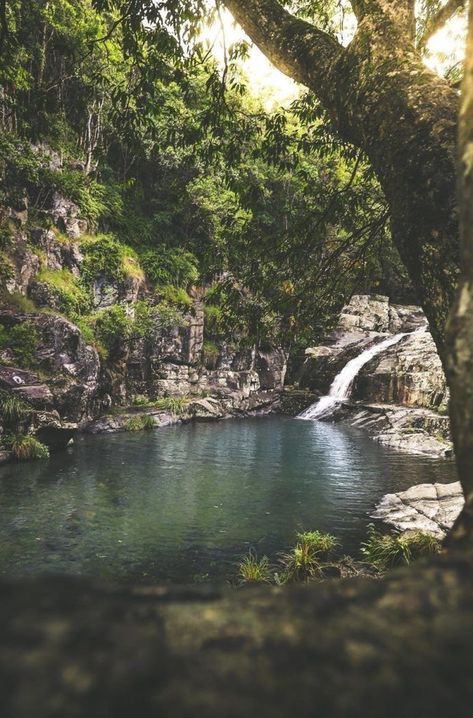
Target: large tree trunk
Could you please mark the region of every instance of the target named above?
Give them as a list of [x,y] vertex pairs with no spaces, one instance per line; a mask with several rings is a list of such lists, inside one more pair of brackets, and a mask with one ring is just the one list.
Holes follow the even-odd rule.
[[470,4],[469,32],[462,102],[460,114],[459,141],[459,160],[458,167],[461,228],[461,276],[458,297],[450,318],[447,335],[448,349],[448,375],[451,392],[451,403],[450,410],[458,471],[465,494],[466,502],[464,510],[450,536],[450,542],[458,546],[470,542],[473,535],[473,3]]
[[[450,307],[454,304],[460,261],[456,191],[456,122],[458,97],[448,84],[425,67],[412,41],[413,4],[408,0],[351,0],[358,19],[358,28],[350,46],[345,49],[319,30],[287,13],[276,0],[224,0],[247,32],[278,67],[313,89],[323,103],[340,135],[365,151],[374,166],[390,206],[393,236],[426,313],[446,370],[452,393],[451,420],[459,475],[466,497],[466,505],[450,537],[452,545],[471,542],[473,534],[473,19],[471,2],[469,39],[462,108],[460,115],[460,181],[462,244],[460,290],[449,325],[447,343],[445,339],[445,326]],[[457,9],[463,2],[448,2],[440,14]]]
[[375,168],[390,207],[393,237],[426,313],[441,356],[445,362],[444,328],[449,308],[453,304],[459,261],[455,185],[455,160],[457,96],[445,81],[426,68],[412,42],[413,4],[410,0],[353,0],[353,6],[358,18],[358,29],[349,47],[345,49],[333,39],[313,26],[288,14],[276,0],[224,0],[227,6],[245,30],[277,67],[314,91],[328,112],[340,136],[364,150]]

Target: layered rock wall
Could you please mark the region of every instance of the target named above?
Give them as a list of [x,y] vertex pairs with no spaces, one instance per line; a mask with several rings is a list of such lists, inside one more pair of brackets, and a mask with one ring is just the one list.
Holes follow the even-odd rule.
[[[129,272],[123,272],[113,279],[104,272],[84,280],[86,264],[81,248],[84,234],[93,230],[83,218],[76,204],[55,192],[40,218],[31,214],[27,197],[15,207],[0,208],[1,219],[7,221],[11,237],[10,246],[0,253],[0,330],[5,338],[14,327],[25,325],[35,339],[33,354],[26,363],[20,361],[4,340],[0,348],[0,389],[23,398],[36,414],[36,433],[40,430],[39,411],[47,426],[54,424],[70,433],[71,427],[81,428],[115,406],[127,406],[136,400],[141,404],[165,397],[216,398],[220,407],[201,407],[193,413],[215,415],[264,409],[274,402],[284,383],[287,355],[281,348],[255,346],[247,348],[216,345],[211,364],[204,362],[204,314],[205,292],[204,287],[192,287],[189,291],[192,302],[183,321],[154,327],[144,338],[132,335],[122,338],[107,356],[86,339],[81,329],[64,316],[64,295],[51,280],[51,272],[56,282],[64,282],[66,290],[79,293],[85,289],[91,312],[99,313],[115,305],[123,307],[128,318],[133,320],[138,300],[146,300],[150,306],[159,301],[136,261]],[[61,157],[46,148],[38,147],[38,151],[53,171],[62,171]]]
[[450,453],[451,448],[447,415],[448,391],[441,363],[424,315],[420,307],[392,305],[387,297],[355,295],[342,311],[337,325],[322,345],[308,349],[299,379],[299,388],[323,395],[328,393],[335,377],[352,358],[391,335],[405,334],[398,342],[373,358],[363,366],[354,380],[349,401],[339,406],[330,419],[343,420],[366,429],[385,445],[413,452],[442,455]]

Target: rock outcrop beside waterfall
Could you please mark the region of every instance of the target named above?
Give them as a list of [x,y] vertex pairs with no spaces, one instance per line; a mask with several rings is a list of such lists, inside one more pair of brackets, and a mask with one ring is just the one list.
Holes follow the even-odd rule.
[[335,377],[349,361],[365,350],[383,341],[391,335],[406,332],[407,336],[366,363],[355,377],[349,400],[338,407],[328,419],[344,421],[369,431],[373,437],[385,445],[411,452],[442,456],[451,452],[451,446],[447,413],[448,391],[440,360],[423,312],[419,307],[392,305],[387,297],[356,295],[343,309],[336,327],[321,345],[307,349],[306,358],[299,377],[299,388],[314,391],[321,395],[327,394]]

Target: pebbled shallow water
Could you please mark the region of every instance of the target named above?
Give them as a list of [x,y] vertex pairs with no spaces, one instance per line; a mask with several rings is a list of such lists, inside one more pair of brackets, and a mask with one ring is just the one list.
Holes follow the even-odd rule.
[[233,576],[238,559],[251,547],[274,558],[291,544],[296,530],[317,528],[339,536],[345,552],[355,554],[370,522],[368,513],[382,495],[424,482],[444,482],[456,480],[454,462],[408,455],[382,447],[357,429],[275,416],[171,427],[148,433],[81,437],[74,446],[44,462],[10,465],[0,468],[0,573],[11,575],[65,572],[130,580],[186,582],[208,578],[223,579]]

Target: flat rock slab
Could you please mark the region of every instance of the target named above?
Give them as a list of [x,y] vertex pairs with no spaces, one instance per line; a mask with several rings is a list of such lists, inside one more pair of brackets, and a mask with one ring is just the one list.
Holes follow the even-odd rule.
[[342,421],[365,430],[378,442],[386,446],[410,453],[442,457],[452,456],[452,445],[449,434],[449,421],[447,416],[440,416],[437,411],[416,407],[405,407],[386,404],[375,404],[353,403],[341,405],[333,416],[333,420]]
[[29,371],[23,370],[16,367],[9,367],[4,365],[0,365],[0,387],[7,389],[22,387],[40,384],[39,376]]
[[420,530],[432,533],[439,537],[444,537],[455,521],[463,507],[464,499],[460,481],[448,484],[422,484],[416,485],[403,492],[388,494],[383,497],[372,514],[372,518],[379,519],[401,530]]

